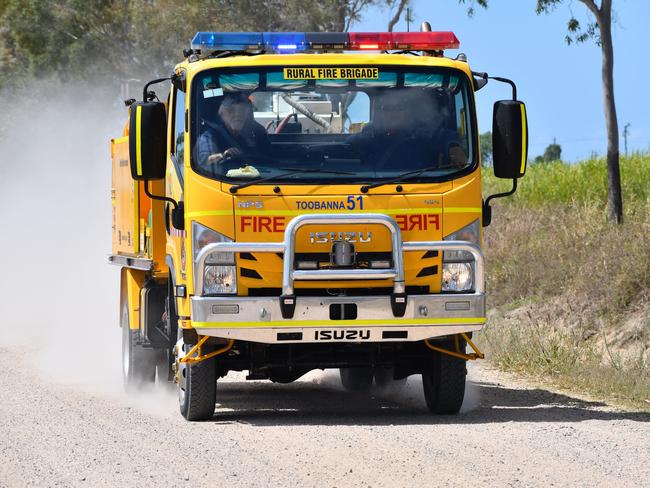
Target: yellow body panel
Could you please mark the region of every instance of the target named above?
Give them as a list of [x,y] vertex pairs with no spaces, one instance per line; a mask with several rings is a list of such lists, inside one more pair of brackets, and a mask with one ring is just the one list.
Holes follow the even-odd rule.
[[146,280],[146,273],[143,271],[125,268],[123,269],[122,278],[126,283],[126,287],[129,312],[129,328],[135,330],[140,328],[140,292]]
[[139,242],[139,225],[136,219],[139,215],[138,206],[139,197],[136,183],[131,177],[128,152],[128,136],[111,140],[112,172],[111,200],[112,206],[112,254],[137,254]]

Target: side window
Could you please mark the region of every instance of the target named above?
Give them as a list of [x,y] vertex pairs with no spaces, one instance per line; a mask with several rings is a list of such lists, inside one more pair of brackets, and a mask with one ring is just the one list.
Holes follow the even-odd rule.
[[183,172],[184,156],[185,115],[185,94],[177,89],[174,94],[174,129],[172,153],[174,154],[180,171]]
[[468,105],[466,90],[458,90],[454,98],[455,109],[456,129],[458,135],[461,142],[461,146],[467,155],[470,161],[472,157],[471,152],[471,145],[469,142],[470,132],[469,134],[470,125]]

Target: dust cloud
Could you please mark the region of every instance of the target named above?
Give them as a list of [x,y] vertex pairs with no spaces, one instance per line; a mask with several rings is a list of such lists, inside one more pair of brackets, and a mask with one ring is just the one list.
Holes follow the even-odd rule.
[[118,324],[119,271],[106,262],[111,249],[110,156],[109,138],[119,136],[126,112],[116,101],[96,94],[116,91],[95,87],[62,86],[53,82],[51,88],[43,87],[13,95],[1,94],[9,109],[0,114],[0,205],[2,232],[0,243],[0,264],[2,271],[0,286],[0,347],[22,348],[24,361],[57,379],[105,391],[121,391],[120,352],[120,330]]
[[[108,264],[107,259],[111,249],[111,209],[110,196],[111,174],[109,139],[120,135],[127,113],[117,96],[120,91],[110,88],[63,86],[53,82],[53,86],[10,96],[0,93],[1,100],[10,102],[0,114],[0,224],[2,228],[0,243],[0,314],[0,349],[8,347],[20,351],[26,365],[33,366],[43,375],[90,392],[123,395],[121,372],[121,339],[118,319],[119,269]],[[415,407],[425,408],[420,378],[417,374],[401,387],[375,393],[383,398]],[[166,414],[173,408],[173,390],[162,386],[128,402],[149,412],[153,402],[158,413]],[[339,390],[341,386],[337,371],[313,371],[301,380]],[[463,411],[476,407],[477,398],[469,381]],[[101,95],[107,93],[115,93],[115,97]]]

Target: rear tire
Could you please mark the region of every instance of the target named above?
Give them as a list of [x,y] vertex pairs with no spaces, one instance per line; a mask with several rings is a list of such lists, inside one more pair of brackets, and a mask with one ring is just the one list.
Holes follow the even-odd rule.
[[347,391],[360,392],[366,392],[370,390],[373,380],[373,369],[370,367],[363,367],[361,368],[340,368],[340,377],[343,388]]
[[121,317],[122,339],[122,363],[123,383],[127,392],[132,393],[151,385],[155,382],[156,366],[156,351],[152,348],[144,348],[140,343],[140,331],[130,329],[129,324],[129,314],[128,305],[124,303]]
[[[213,358],[197,363],[179,363],[179,375],[178,382],[180,411],[184,418],[190,421],[208,420],[213,417],[215,408],[217,384],[215,359]],[[191,346],[186,345],[184,346],[186,352],[190,350]]]
[[[466,379],[466,361],[437,351],[432,351],[430,363],[422,375],[423,387],[425,399],[430,412],[436,414],[451,415],[459,412],[463,403]],[[444,349],[453,350],[453,341],[448,341],[441,344]],[[460,350],[465,351],[465,341],[460,339]]]

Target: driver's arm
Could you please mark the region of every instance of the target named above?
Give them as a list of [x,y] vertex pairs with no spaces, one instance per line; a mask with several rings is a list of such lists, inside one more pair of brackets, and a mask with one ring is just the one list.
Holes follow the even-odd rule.
[[216,142],[216,139],[210,132],[206,131],[199,137],[198,144],[198,162],[200,166],[206,166],[214,161],[216,155],[221,153],[220,152]]
[[210,154],[207,158],[208,163],[217,164],[222,161],[238,156],[242,154],[242,151],[236,147],[232,147],[222,152]]

